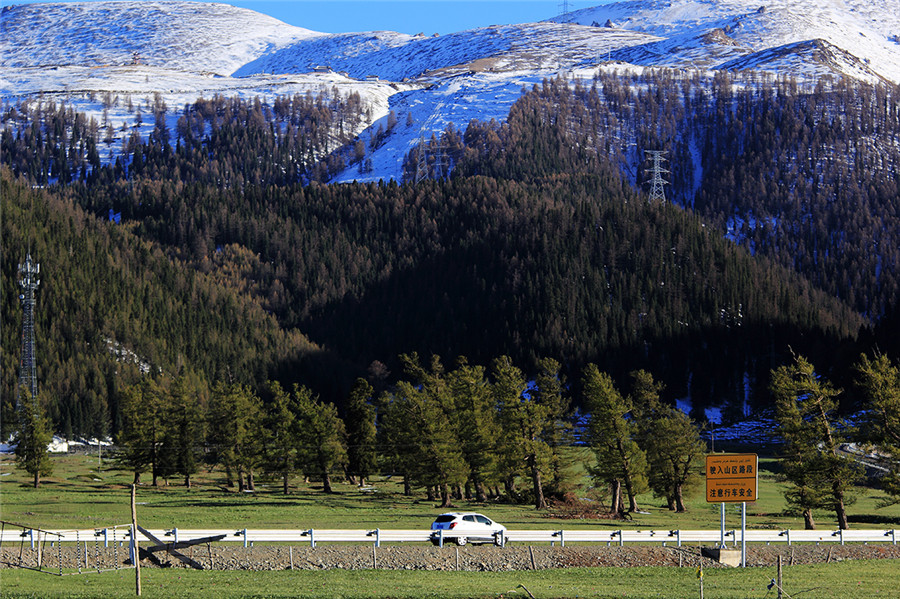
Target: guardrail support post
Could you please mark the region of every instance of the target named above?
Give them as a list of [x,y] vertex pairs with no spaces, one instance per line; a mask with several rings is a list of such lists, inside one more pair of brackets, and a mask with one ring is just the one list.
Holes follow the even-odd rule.
[[34,531],[33,529],[29,529],[30,547],[33,551],[35,547]]
[[891,532],[892,539],[892,543],[893,545],[897,545],[896,533],[896,529],[892,529]]
[[248,547],[248,538],[247,529],[244,529],[240,532],[242,532],[243,540],[243,547]]
[[314,529],[310,529],[309,532],[311,547],[311,548],[315,548],[316,544],[315,543],[315,538]]
[[108,529],[104,528],[102,532],[103,533],[104,543],[104,548],[108,548]]
[[376,528],[374,532],[375,532],[375,547],[380,547],[380,529]]
[[725,520],[726,512],[725,503],[721,501],[720,506],[720,543],[719,547],[724,549],[726,547],[725,540],[726,533],[725,530]]
[[564,533],[563,529],[559,531],[560,541],[560,546],[563,547],[565,546]]
[[844,531],[843,529],[839,529],[840,545],[844,546]]
[[443,529],[439,529],[441,530],[438,530],[438,547],[443,547]]
[[677,544],[678,547],[681,547],[682,545],[681,537],[681,533],[680,529],[678,530],[676,530]]

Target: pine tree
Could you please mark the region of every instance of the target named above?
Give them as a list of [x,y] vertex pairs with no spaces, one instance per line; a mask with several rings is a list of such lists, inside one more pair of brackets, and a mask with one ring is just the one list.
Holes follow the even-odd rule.
[[611,511],[617,514],[625,510],[621,500],[623,486],[629,500],[629,511],[634,512],[638,510],[636,495],[647,491],[647,460],[645,452],[640,448],[635,440],[637,426],[631,414],[630,400],[623,397],[616,389],[609,375],[600,372],[596,365],[590,364],[584,369],[583,382],[585,408],[590,413],[589,440],[596,457],[596,465],[591,471],[596,480],[612,484]]
[[269,382],[269,389],[272,397],[266,406],[263,424],[263,430],[265,434],[264,451],[267,469],[279,474],[282,480],[282,486],[283,494],[289,495],[290,477],[297,470],[300,408],[292,395],[285,392],[278,382]]
[[40,392],[32,397],[31,390],[23,384],[19,390],[20,404],[17,411],[18,421],[18,428],[14,434],[15,452],[17,466],[32,476],[34,488],[39,488],[41,477],[52,475],[53,465],[48,453],[48,446],[52,438],[52,430],[40,401]]
[[374,473],[377,467],[377,451],[376,442],[377,430],[375,421],[376,411],[372,404],[374,389],[365,379],[359,378],[352,388],[345,407],[346,413],[345,421],[347,430],[348,442],[348,473],[356,482],[360,486],[364,486],[367,478]]
[[139,484],[141,474],[150,468],[153,486],[157,486],[159,477],[163,472],[163,441],[165,433],[164,419],[165,415],[164,399],[168,392],[164,386],[165,380],[157,381],[148,376],[125,388],[122,393],[120,408],[122,416],[122,427],[117,437],[118,452],[116,458],[120,465],[134,473],[133,484]]
[[569,489],[573,477],[572,470],[574,463],[573,454],[565,449],[571,445],[572,424],[568,421],[570,403],[565,391],[565,381],[561,371],[561,365],[556,359],[544,358],[538,361],[538,373],[536,377],[534,392],[536,402],[547,410],[546,427],[541,436],[551,451],[550,479],[544,483],[556,494],[560,496]]
[[891,498],[891,503],[900,502],[900,367],[894,364],[883,354],[878,354],[871,360],[863,354],[857,367],[864,396],[864,421],[862,425],[862,438],[876,447],[882,459],[889,464],[889,472],[879,480],[881,487]]
[[408,404],[405,397],[396,392],[386,391],[379,396],[378,401],[379,426],[377,432],[377,438],[380,456],[384,462],[382,470],[401,474],[403,482],[403,494],[409,497],[412,493],[414,473],[418,466],[419,431],[414,430],[414,423],[407,413]]
[[649,471],[649,485],[657,496],[666,498],[670,508],[677,512],[687,511],[684,501],[685,496],[699,488],[702,459],[705,453],[705,445],[700,438],[698,429],[688,416],[676,408],[666,407],[663,411],[650,425],[648,438],[654,441],[645,447]]
[[399,410],[398,414],[405,418],[405,425],[412,434],[403,435],[411,444],[406,448],[416,458],[410,465],[412,479],[427,488],[438,490],[441,500],[441,507],[451,507],[451,487],[462,485],[468,478],[469,470],[462,453],[452,417],[452,399],[444,377],[444,370],[437,355],[432,357],[430,368],[426,370],[419,362],[418,354],[400,355],[405,374],[413,381],[399,381],[396,387],[395,396]]
[[840,444],[846,441],[848,427],[840,425],[834,415],[837,405],[836,398],[842,392],[815,373],[814,368],[803,356],[796,355],[793,363],[772,371],[770,389],[776,401],[776,417],[781,435],[785,442],[783,453],[783,476],[792,486],[786,494],[788,501],[803,512],[806,528],[815,528],[811,509],[828,504],[835,512],[840,530],[849,526],[845,506],[853,501],[850,490],[861,477],[861,468],[854,462],[838,454]]
[[185,487],[191,489],[191,476],[199,471],[205,440],[206,384],[194,375],[185,373],[176,378],[171,388],[165,418],[166,437],[163,448],[173,457],[172,470],[184,477]]
[[[535,509],[546,509],[545,481],[548,476],[552,477],[555,450],[547,443],[545,436],[549,428],[555,427],[552,402],[545,404],[539,402],[536,394],[528,393],[523,374],[506,355],[496,360],[493,365],[494,395],[499,411],[498,418],[502,431],[499,446],[499,457],[506,489],[509,494],[515,495],[514,482],[516,474],[522,473],[530,479]],[[544,388],[546,393],[554,387],[548,381]]]
[[508,356],[503,356],[494,360],[491,372],[492,383],[491,388],[494,404],[497,410],[498,433],[496,443],[498,473],[503,482],[507,497],[517,501],[516,478],[524,473],[525,456],[524,440],[520,431],[520,420],[519,404],[523,401],[527,383],[521,370],[514,365]]
[[705,452],[705,445],[700,438],[698,429],[688,416],[679,410],[663,403],[661,399],[663,385],[655,381],[650,373],[642,370],[633,373],[633,390],[631,396],[633,411],[638,428],[637,437],[639,446],[646,454],[648,469],[648,482],[655,495],[666,499],[669,509],[679,512],[686,511],[684,497],[698,487],[702,468],[701,460]]
[[496,465],[495,439],[497,430],[496,413],[490,388],[485,378],[483,367],[469,365],[463,356],[457,360],[457,367],[447,376],[455,414],[456,431],[460,442],[463,455],[469,468],[469,480],[474,488],[475,499],[480,502],[487,501],[486,486],[495,481]]
[[209,419],[209,442],[213,452],[213,459],[225,466],[228,485],[232,485],[236,474],[240,492],[246,489],[254,490],[255,485],[253,475],[254,469],[260,464],[262,456],[262,439],[261,422],[263,413],[260,399],[248,388],[242,385],[219,382],[214,388],[210,398]]
[[310,390],[299,385],[294,387],[293,398],[299,410],[299,457],[307,473],[321,477],[324,493],[333,493],[331,475],[335,472],[343,472],[347,462],[346,430],[334,404],[323,402],[314,396]]

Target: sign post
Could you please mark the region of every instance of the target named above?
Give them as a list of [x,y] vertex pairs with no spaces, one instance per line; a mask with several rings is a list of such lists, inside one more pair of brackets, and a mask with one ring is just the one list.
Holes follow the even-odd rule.
[[746,502],[741,502],[741,528],[742,532],[741,547],[741,567],[746,567]]
[[725,548],[725,502],[742,503],[741,520],[741,566],[746,567],[746,502],[756,500],[758,489],[758,454],[714,454],[706,456],[706,500],[710,503],[721,502],[721,525],[720,548]]

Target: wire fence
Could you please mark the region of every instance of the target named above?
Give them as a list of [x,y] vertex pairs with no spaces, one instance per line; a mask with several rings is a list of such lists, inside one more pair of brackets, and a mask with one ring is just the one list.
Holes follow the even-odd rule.
[[136,567],[134,537],[131,524],[114,525],[102,528],[63,530],[47,530],[0,520],[0,562],[4,567],[27,569],[59,576],[114,571]]

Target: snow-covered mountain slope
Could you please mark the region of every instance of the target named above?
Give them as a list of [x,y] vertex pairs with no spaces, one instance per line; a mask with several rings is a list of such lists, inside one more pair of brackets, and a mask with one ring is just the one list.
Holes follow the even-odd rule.
[[[373,167],[365,179],[400,178],[402,158],[420,139],[451,124],[462,129],[472,119],[503,119],[522,88],[558,75],[589,78],[602,69],[624,69],[660,66],[687,69],[761,69],[808,78],[823,75],[846,75],[866,80],[900,82],[900,21],[895,0],[631,0],[578,11],[543,22],[488,27],[436,37],[414,36],[385,31],[328,35],[289,25],[261,14],[223,4],[154,1],[6,6],[0,14],[0,97],[8,101],[38,96],[64,100],[99,118],[101,114],[118,129],[123,125],[149,130],[123,102],[108,101],[111,96],[135,96],[142,105],[159,93],[174,120],[183,104],[215,94],[272,97],[278,95],[320,91],[357,92],[371,108],[373,129],[393,109],[398,123],[384,144],[370,156]],[[353,167],[338,178],[343,181],[364,177]]]
[[308,41],[301,41],[265,56],[241,69],[235,74],[246,75],[261,72],[307,72],[317,65],[325,65],[358,78],[374,75],[393,81],[424,78],[430,79],[483,71],[503,72],[514,71],[556,71],[580,64],[596,64],[609,51],[658,41],[657,37],[638,32],[604,30],[598,28],[562,25],[554,23],[532,23],[481,28],[438,37],[406,36],[389,32],[335,35]]
[[[577,11],[552,19],[556,21],[598,25],[651,34],[665,39],[640,58],[640,64],[679,66],[693,65],[708,68],[752,68],[793,72],[842,74],[869,79],[883,78],[900,84],[900,13],[896,0],[628,0]],[[717,60],[714,53],[698,56],[696,51],[703,40],[731,49],[733,55],[728,63]],[[831,61],[818,53],[806,51],[818,39],[835,48],[846,59]],[[769,57],[776,48],[783,55],[793,48],[799,52],[793,61],[774,64],[766,61],[754,62],[751,56]],[[736,64],[737,54],[746,59]],[[854,59],[848,65],[847,56]]]
[[3,33],[0,37],[0,67],[44,67],[74,65],[92,67],[131,64],[136,52],[142,64],[177,70],[229,75],[254,58],[271,52],[288,43],[320,37],[325,35],[289,25],[260,13],[223,4],[186,2],[125,1],[104,3],[35,4],[5,7],[0,18]]

